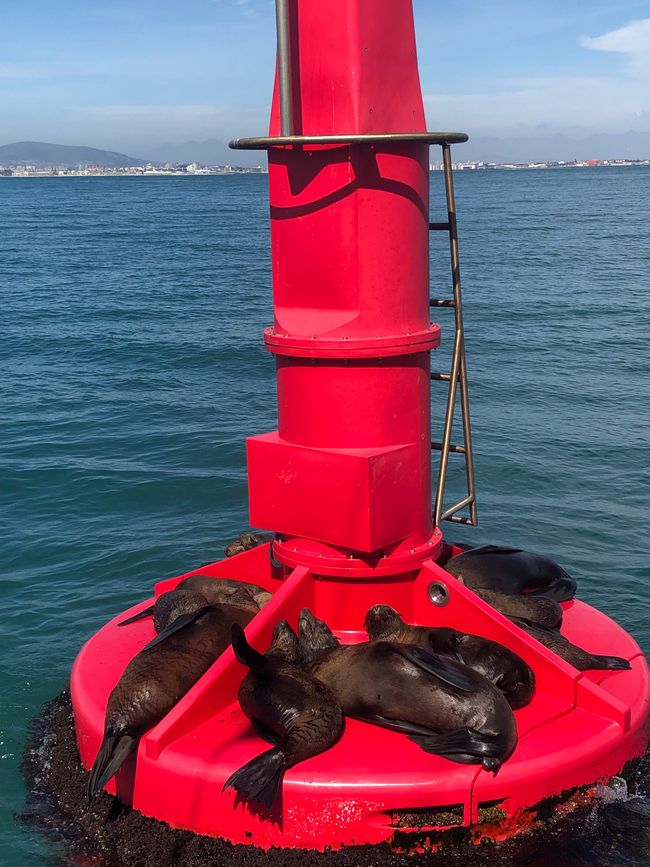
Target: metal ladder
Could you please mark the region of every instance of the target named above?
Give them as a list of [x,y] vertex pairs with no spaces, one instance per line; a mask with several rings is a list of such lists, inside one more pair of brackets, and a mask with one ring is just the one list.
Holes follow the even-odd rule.
[[[453,295],[451,299],[429,299],[430,308],[453,308],[455,316],[455,333],[451,372],[431,372],[431,380],[448,382],[449,386],[442,441],[432,441],[431,450],[441,452],[434,504],[434,526],[438,528],[443,520],[476,526],[478,522],[471,431],[467,375],[465,354],[457,226],[450,144],[443,141],[442,150],[448,221],[443,223],[429,222],[429,231],[445,231],[449,233]],[[444,508],[444,496],[450,452],[464,455],[467,490],[467,495],[449,508]],[[463,435],[461,444],[456,444],[451,441],[458,386],[460,386],[460,395]],[[458,515],[460,511],[468,507],[470,512],[466,515]]]

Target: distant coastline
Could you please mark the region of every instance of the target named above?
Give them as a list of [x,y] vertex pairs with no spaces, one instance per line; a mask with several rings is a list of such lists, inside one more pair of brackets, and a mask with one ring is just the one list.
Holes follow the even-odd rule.
[[[0,167],[0,178],[13,177],[152,177],[171,176],[176,177],[231,176],[246,174],[268,174],[267,166],[248,167],[236,166],[202,166],[194,163],[188,166],[155,166],[151,165],[122,167],[88,166],[77,168],[67,168],[19,165]],[[455,171],[528,170],[535,169],[563,169],[615,167],[650,166],[650,160],[612,159],[614,160],[601,160],[513,163],[459,162],[452,164]],[[429,167],[431,172],[442,170],[442,163],[431,163]]]
[[201,176],[255,174],[268,173],[267,167],[212,166],[206,167],[197,165],[160,167],[149,165],[145,166],[129,167],[86,166],[79,168],[68,168],[19,165],[0,167],[0,178],[5,177],[124,177]]

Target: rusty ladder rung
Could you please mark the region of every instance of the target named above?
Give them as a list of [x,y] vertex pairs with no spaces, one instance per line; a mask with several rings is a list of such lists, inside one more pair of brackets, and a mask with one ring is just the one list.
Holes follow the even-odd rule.
[[429,299],[429,307],[432,308],[437,307],[452,308],[456,306],[456,303],[454,299]]
[[[438,381],[451,382],[451,373],[441,372],[431,372],[430,377],[432,381]],[[459,380],[459,376],[457,380]]]
[[429,222],[429,231],[450,231],[450,222]]
[[[463,445],[453,444],[449,444],[448,449],[449,453],[455,453],[466,454],[466,447]],[[431,441],[431,449],[437,451],[442,451],[443,447],[443,443],[435,441]]]

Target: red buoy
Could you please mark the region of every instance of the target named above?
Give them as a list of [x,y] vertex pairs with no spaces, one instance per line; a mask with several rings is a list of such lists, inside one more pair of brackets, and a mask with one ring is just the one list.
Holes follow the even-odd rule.
[[[342,739],[331,749],[287,771],[280,798],[270,814],[235,801],[233,791],[221,792],[225,779],[265,748],[238,706],[237,691],[245,672],[229,648],[159,724],[142,736],[137,751],[106,788],[144,814],[196,832],[260,846],[328,847],[379,842],[420,845],[423,833],[443,827],[466,826],[500,839],[535,821],[537,805],[546,798],[607,780],[647,749],[650,700],[647,663],[636,642],[613,621],[580,601],[565,603],[563,635],[590,652],[616,654],[630,661],[630,671],[578,672],[479,599],[435,562],[452,553],[433,524],[431,501],[430,354],[440,343],[440,327],[429,322],[428,265],[429,209],[428,144],[464,141],[464,134],[427,133],[417,70],[411,4],[406,0],[336,0],[314,4],[299,0],[279,28],[283,49],[268,138],[237,143],[268,148],[275,321],[263,337],[277,364],[278,430],[248,438],[250,523],[278,533],[270,559],[268,544],[190,573],[255,582],[275,594],[246,630],[250,642],[263,651],[279,618],[294,624],[303,605],[325,620],[346,643],[364,640],[363,619],[370,605],[391,604],[411,623],[449,626],[496,640],[519,654],[534,670],[537,688],[531,704],[515,712],[519,745],[497,774],[424,753],[402,735],[348,719]],[[101,741],[108,697],[128,663],[155,634],[150,619],[119,630],[117,622],[152,603],[148,600],[110,621],[84,646],[74,665],[71,684],[78,744],[84,766],[91,767]],[[185,575],[156,584],[155,595],[173,588]]]

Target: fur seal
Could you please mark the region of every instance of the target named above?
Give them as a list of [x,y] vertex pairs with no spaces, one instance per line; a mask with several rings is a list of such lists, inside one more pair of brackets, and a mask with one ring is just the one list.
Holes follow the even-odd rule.
[[455,659],[482,675],[501,691],[512,708],[516,709],[524,706],[531,700],[535,687],[535,677],[529,666],[514,652],[494,641],[447,627],[412,626],[407,624],[395,609],[386,605],[375,605],[368,610],[364,624],[371,642],[379,640],[418,645],[447,658]]
[[554,561],[548,557],[520,549],[491,545],[485,545],[464,551],[448,560],[443,568],[471,589],[484,588],[508,594],[516,594],[526,590],[532,595],[542,595],[559,602],[573,599],[577,588],[576,582]]
[[270,533],[254,533],[250,531],[245,531],[227,545],[224,551],[226,557],[231,557],[264,544],[274,539],[274,534]]
[[227,604],[206,609],[182,630],[170,635],[160,644],[160,635],[132,659],[109,696],[106,713],[104,735],[88,779],[87,795],[89,803],[117,771],[144,732],[162,720],[230,644],[230,629],[233,622],[245,626],[255,615],[250,611]]
[[[121,627],[153,615],[156,632],[160,631],[170,624],[172,611],[178,612],[181,607],[183,614],[207,606],[231,604],[257,613],[273,595],[258,585],[231,579],[214,578],[201,574],[192,575],[180,582],[174,589],[159,596],[153,606],[148,607],[137,614],[120,622]],[[178,600],[181,595],[184,600],[182,606]]]
[[381,641],[342,646],[326,624],[318,619],[307,609],[302,609],[299,620],[299,642],[304,667],[332,689],[346,715],[405,733],[426,752],[437,754],[461,763],[480,764],[495,773],[513,751],[517,742],[517,730],[513,712],[502,694],[485,678],[460,663],[437,656],[418,646]]
[[297,636],[286,621],[280,621],[275,628],[271,644],[263,656],[247,642],[242,627],[236,624],[231,628],[233,649],[238,660],[250,669],[239,689],[240,706],[259,734],[273,745],[271,749],[254,758],[230,776],[222,788],[232,788],[245,799],[260,801],[268,810],[276,797],[284,772],[297,763],[327,750],[338,740],[343,729],[343,712],[332,691],[321,682],[299,668],[300,656]]
[[615,656],[595,655],[589,653],[571,642],[557,630],[547,628],[522,618],[512,617],[512,621],[522,629],[560,657],[580,671],[593,670],[630,670],[631,666],[627,659]]
[[556,628],[561,624],[563,616],[563,610],[560,604],[554,600],[543,596],[533,596],[529,594],[511,595],[483,588],[471,588],[473,592],[489,605],[507,617],[517,616],[550,628]]

